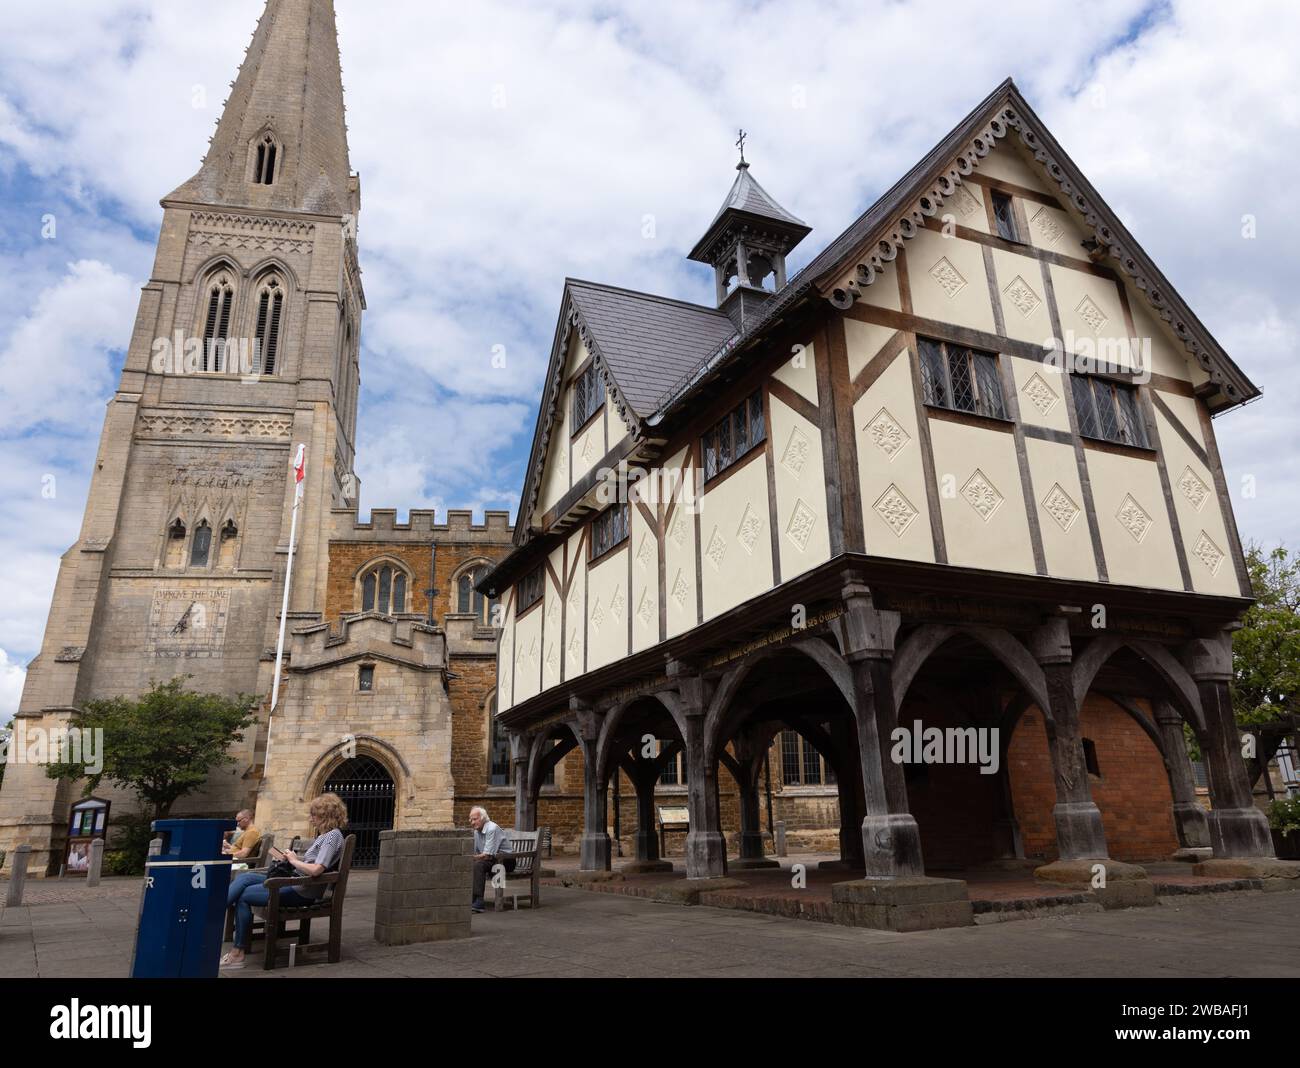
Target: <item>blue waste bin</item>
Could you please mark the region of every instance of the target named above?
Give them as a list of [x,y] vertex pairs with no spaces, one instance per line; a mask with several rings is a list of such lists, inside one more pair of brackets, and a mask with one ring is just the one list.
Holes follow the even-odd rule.
[[217,977],[219,970],[225,908],[231,875],[232,859],[221,855],[222,834],[236,827],[232,819],[172,819],[153,821],[152,828],[163,840],[161,852],[148,858],[131,972],[133,978]]

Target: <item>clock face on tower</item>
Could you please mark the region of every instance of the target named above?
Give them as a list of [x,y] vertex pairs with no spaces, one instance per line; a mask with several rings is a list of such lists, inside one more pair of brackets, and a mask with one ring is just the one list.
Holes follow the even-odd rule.
[[219,655],[223,644],[229,608],[230,589],[211,586],[197,586],[156,590],[150,609],[149,634],[150,644],[155,655],[162,657],[208,657]]

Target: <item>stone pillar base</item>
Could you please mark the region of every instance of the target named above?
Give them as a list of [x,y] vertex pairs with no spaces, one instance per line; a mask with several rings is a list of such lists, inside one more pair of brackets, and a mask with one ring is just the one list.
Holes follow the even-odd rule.
[[891,813],[885,815],[864,817],[861,830],[864,849],[866,875],[868,879],[905,879],[924,878],[919,828],[911,813]]
[[611,838],[606,834],[583,834],[580,843],[580,871],[609,871],[611,866]]
[[405,831],[381,831],[379,872],[374,931],[375,941],[388,945],[400,945],[470,936],[473,838],[471,832],[450,830]]
[[1106,857],[1107,849],[1100,811],[1094,802],[1088,801],[1058,802],[1052,810],[1057,834],[1057,851],[1062,860],[1069,860]]
[[777,860],[765,857],[741,857],[733,860],[728,860],[728,869],[751,870],[769,868],[779,868],[780,864]]
[[[1062,859],[1035,869],[1035,877],[1043,881],[1082,888],[1094,894],[1105,910],[1156,905],[1155,887],[1142,867],[1104,857]],[[1104,868],[1105,886],[1093,886],[1097,873],[1093,870],[1099,865]]]
[[1267,891],[1280,890],[1300,890],[1300,861],[1279,860],[1272,857],[1248,857],[1244,858],[1212,858],[1196,864],[1193,868],[1194,875],[1230,879],[1243,878],[1258,879],[1262,881],[1262,888]]
[[675,869],[671,862],[664,860],[634,860],[621,865],[619,871],[623,874],[637,874],[671,872]]
[[721,878],[727,875],[726,845],[724,836],[719,832],[697,831],[693,830],[688,833],[685,846],[687,875],[689,879]]
[[1267,818],[1261,810],[1251,807],[1213,809],[1208,814],[1210,842],[1215,859],[1260,858],[1273,858],[1275,854]]
[[1213,855],[1212,849],[1208,847],[1186,847],[1180,848],[1170,855],[1170,861],[1196,863],[1211,859]]
[[1210,848],[1210,835],[1208,827],[1208,812],[1195,802],[1175,802],[1172,807],[1174,819],[1179,841],[1184,849]]
[[967,895],[967,885],[964,881],[921,876],[895,879],[867,879],[836,883],[832,885],[833,919],[838,924],[902,932],[974,925],[973,910]]

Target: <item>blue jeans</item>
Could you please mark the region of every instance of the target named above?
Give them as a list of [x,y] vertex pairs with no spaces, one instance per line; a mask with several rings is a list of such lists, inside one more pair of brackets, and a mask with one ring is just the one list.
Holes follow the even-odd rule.
[[[267,877],[264,872],[247,871],[238,874],[231,883],[228,892],[228,907],[235,908],[235,929],[233,943],[235,947],[246,951],[249,947],[254,908],[268,905],[270,893],[264,886]],[[284,888],[279,891],[279,903],[285,906],[294,907],[315,904],[317,899],[306,897],[292,888]]]

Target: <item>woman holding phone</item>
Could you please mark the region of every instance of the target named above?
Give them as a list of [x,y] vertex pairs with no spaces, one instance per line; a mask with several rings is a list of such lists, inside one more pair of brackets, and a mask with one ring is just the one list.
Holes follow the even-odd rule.
[[[301,857],[291,851],[270,850],[273,860],[287,862],[301,875],[316,878],[332,868],[338,861],[344,847],[343,827],[347,824],[347,809],[337,794],[325,793],[314,799],[309,805],[308,820],[316,837]],[[267,871],[245,871],[231,881],[228,893],[228,907],[235,908],[235,928],[232,949],[222,958],[221,966],[228,969],[243,968],[251,939],[252,908],[268,905],[270,893],[263,885],[268,877]],[[307,885],[279,890],[279,901],[283,906],[294,907],[315,904],[328,887]]]

